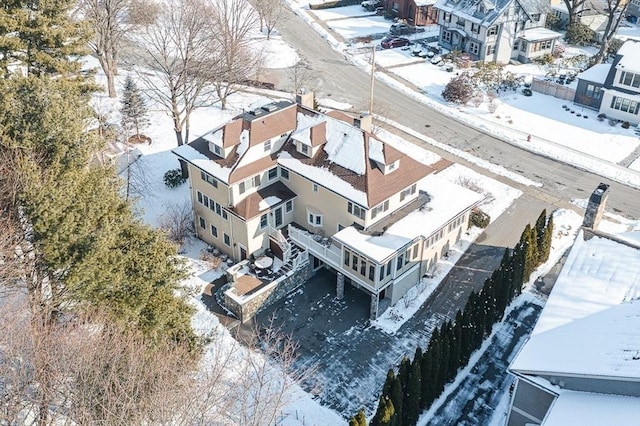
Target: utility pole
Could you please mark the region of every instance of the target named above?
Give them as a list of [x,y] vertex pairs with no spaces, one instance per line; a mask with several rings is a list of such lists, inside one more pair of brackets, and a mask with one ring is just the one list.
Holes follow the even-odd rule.
[[373,115],[373,95],[374,91],[375,73],[375,54],[376,46],[374,45],[372,49],[371,71],[370,93],[369,106],[369,115]]

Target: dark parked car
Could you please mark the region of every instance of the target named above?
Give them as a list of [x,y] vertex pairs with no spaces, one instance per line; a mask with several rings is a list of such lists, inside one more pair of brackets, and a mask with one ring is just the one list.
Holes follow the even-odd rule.
[[407,24],[401,23],[396,23],[391,25],[390,30],[390,34],[393,35],[404,35],[411,34],[416,32],[415,27],[413,27]]
[[365,0],[361,2],[361,6],[366,10],[372,12],[377,10],[375,9],[379,6],[380,2],[379,0]]
[[387,38],[383,40],[382,40],[381,44],[382,48],[386,49],[400,47],[407,46],[411,44],[411,42],[409,39],[398,37],[394,37],[392,38]]

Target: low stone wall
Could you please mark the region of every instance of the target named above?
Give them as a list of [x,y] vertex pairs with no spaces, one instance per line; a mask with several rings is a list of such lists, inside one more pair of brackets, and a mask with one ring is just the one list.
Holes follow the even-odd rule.
[[307,263],[278,281],[270,284],[254,294],[248,297],[239,297],[229,293],[234,289],[230,289],[224,292],[224,302],[227,308],[237,316],[242,322],[246,322],[262,310],[279,300],[306,282],[313,274],[311,263]]

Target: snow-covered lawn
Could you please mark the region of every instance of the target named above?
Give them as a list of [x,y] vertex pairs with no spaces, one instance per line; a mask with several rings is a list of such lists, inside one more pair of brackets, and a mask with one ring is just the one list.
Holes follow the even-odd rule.
[[338,33],[348,41],[355,38],[384,33],[388,32],[390,27],[391,22],[379,16],[374,17],[346,19],[331,21],[327,22],[327,26]]

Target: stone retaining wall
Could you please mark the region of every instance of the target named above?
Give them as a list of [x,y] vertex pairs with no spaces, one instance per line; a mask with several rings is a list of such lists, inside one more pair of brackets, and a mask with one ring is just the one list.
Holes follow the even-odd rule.
[[234,289],[230,289],[224,292],[224,302],[227,308],[237,316],[242,322],[246,322],[262,310],[279,300],[306,282],[313,274],[311,263],[307,263],[283,278],[264,287],[264,288],[252,295],[247,297],[239,297],[229,293]]

